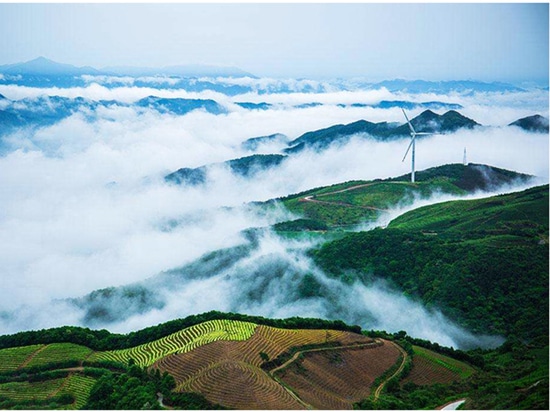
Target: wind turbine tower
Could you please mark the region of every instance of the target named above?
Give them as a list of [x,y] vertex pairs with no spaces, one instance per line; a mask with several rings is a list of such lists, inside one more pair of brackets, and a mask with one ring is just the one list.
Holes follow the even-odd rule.
[[410,131],[411,141],[403,158],[402,163],[405,159],[412,146],[411,159],[411,182],[414,183],[415,181],[415,144],[416,136],[423,135],[429,135],[434,133],[420,132],[416,132],[414,128],[410,122],[403,108],[402,109],[403,113],[407,121]]
[[467,166],[468,165],[466,153],[466,147],[464,147],[463,163],[464,166]]

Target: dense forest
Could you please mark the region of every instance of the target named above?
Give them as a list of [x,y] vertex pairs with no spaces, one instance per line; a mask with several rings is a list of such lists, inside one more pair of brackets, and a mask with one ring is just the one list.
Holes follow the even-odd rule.
[[541,186],[519,193],[478,200],[449,202],[415,210],[396,219],[387,228],[351,234],[322,246],[314,254],[317,263],[328,272],[352,282],[356,279],[369,283],[376,278],[381,278],[410,296],[420,298],[426,306],[439,308],[448,316],[475,332],[502,334],[529,340],[548,333],[548,267],[548,186]]

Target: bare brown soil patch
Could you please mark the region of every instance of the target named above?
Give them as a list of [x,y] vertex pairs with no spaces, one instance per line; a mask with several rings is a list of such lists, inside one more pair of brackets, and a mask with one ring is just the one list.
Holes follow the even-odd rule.
[[415,356],[413,359],[413,365],[409,375],[401,382],[404,383],[411,382],[417,385],[430,385],[438,383],[447,384],[460,379],[460,375],[440,365],[434,363],[421,356]]
[[259,367],[264,361],[259,353],[263,352],[271,360],[293,347],[306,345],[339,342],[343,345],[362,344],[371,343],[372,339],[354,333],[330,330],[293,330],[281,329],[264,326],[258,326],[253,336],[245,341],[217,341],[200,347],[190,352],[170,355],[156,362],[152,367],[168,372],[175,378],[178,391],[192,391],[201,393],[209,400],[231,408],[242,409],[304,409],[304,405],[297,400],[292,393],[278,383],[267,373]]
[[370,348],[353,348],[330,351],[304,353],[302,358],[293,363],[276,375],[286,384],[302,399],[316,408],[323,409],[352,409],[353,403],[370,396],[373,381],[396,362],[400,352],[392,345],[386,342],[384,345]]

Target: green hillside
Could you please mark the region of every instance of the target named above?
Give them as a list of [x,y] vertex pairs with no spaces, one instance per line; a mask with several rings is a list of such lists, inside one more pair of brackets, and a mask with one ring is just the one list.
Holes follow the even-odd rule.
[[[158,339],[151,338],[171,329],[164,324],[146,329],[151,341],[122,350],[95,351],[85,346],[60,342],[45,344],[37,342],[61,336],[58,329],[41,330],[31,335],[37,343],[0,349],[0,359],[7,364],[0,372],[0,408],[9,409],[223,409],[223,403],[219,405],[208,402],[202,393],[177,393],[174,377],[151,366],[154,361],[165,357],[170,359],[166,365],[176,365],[180,350],[190,353],[204,348],[199,357],[205,365],[223,365],[225,355],[228,361],[237,355],[233,350],[221,353],[207,349],[208,345],[224,341],[237,343],[251,340],[251,332],[261,325],[249,322],[254,319],[266,324],[285,326],[290,329],[270,329],[280,331],[277,339],[241,345],[245,351],[239,359],[263,358],[267,369],[270,363],[264,351],[272,350],[282,336],[300,336],[305,343],[313,336],[326,337],[332,326],[357,333],[358,329],[340,322],[294,318],[280,320],[251,317],[237,314],[218,312],[193,316],[187,322],[215,317],[219,320],[200,322]],[[402,331],[394,334],[378,331],[367,331],[362,334],[375,340],[384,339],[388,347],[398,344],[404,357],[374,381],[373,387],[382,388],[354,406],[359,409],[433,409],[455,399],[467,398],[466,408],[485,409],[548,409],[548,337],[532,340],[528,345],[512,338],[496,350],[477,350],[466,352],[440,346],[436,343],[409,337]],[[339,342],[293,347],[280,355],[290,360],[293,353],[303,351],[292,369],[299,375],[305,370],[301,366],[305,352],[316,353],[325,349],[327,379],[338,374],[330,373],[333,367],[342,374],[342,368],[352,368],[343,361],[346,352],[338,352]],[[229,399],[250,388],[237,382],[230,383],[234,392],[225,394]],[[91,336],[99,332],[114,342],[120,337],[135,336],[136,332],[128,335],[112,335],[107,331],[88,331]],[[319,390],[324,381],[311,377],[308,383]],[[227,378],[213,374],[208,378],[219,383]],[[398,373],[396,367],[401,363],[403,367]],[[351,342],[347,347],[348,351],[355,346]],[[294,390],[288,383],[285,390]],[[183,363],[181,373],[185,373],[186,367]],[[265,392],[266,399],[273,395]]]
[[[411,205],[416,199],[429,197],[436,194],[464,195],[479,190],[494,189],[512,182],[526,182],[530,176],[485,165],[470,164],[466,166],[459,164],[450,164],[417,172],[415,184],[410,182],[410,174],[388,179],[369,181],[353,181],[315,189],[293,195],[280,199],[285,207],[294,213],[310,221],[310,225],[317,228],[324,227],[328,230],[335,229],[348,229],[361,223],[372,222],[385,214],[391,207]],[[292,229],[292,225],[286,225],[286,229]],[[294,230],[300,230],[299,224]],[[310,230],[307,225],[304,230]],[[277,229],[284,231],[285,227]]]
[[314,253],[317,263],[330,274],[352,281],[358,279],[368,283],[374,278],[381,278],[408,295],[420,299],[428,307],[440,308],[446,315],[475,332],[496,334],[531,339],[548,333],[548,184],[521,192],[477,200],[457,201],[434,205],[411,211],[394,220],[387,228],[352,234],[325,244]]

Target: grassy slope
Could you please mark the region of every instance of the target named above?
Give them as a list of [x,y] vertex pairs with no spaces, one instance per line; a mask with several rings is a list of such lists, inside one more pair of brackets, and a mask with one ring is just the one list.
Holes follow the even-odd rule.
[[315,252],[317,262],[327,271],[337,276],[351,276],[349,270],[355,270],[355,276],[367,282],[374,276],[383,278],[406,293],[420,298],[428,306],[441,307],[444,313],[474,331],[519,336],[523,338],[531,338],[548,333],[548,312],[539,308],[548,308],[548,185],[522,192],[479,200],[463,201],[430,206],[409,212],[392,222],[387,229],[351,234],[323,246]]
[[[412,204],[415,199],[429,197],[433,194],[443,194],[462,195],[479,190],[485,190],[515,181],[526,181],[529,177],[521,174],[488,166],[472,164],[465,166],[461,164],[450,164],[417,172],[415,184],[410,182],[410,175],[405,175],[390,179],[369,181],[353,181],[310,190],[281,199],[284,206],[294,213],[316,222],[318,226],[325,226],[329,229],[342,228],[348,228],[358,224],[375,220],[383,214],[385,209]],[[309,201],[304,201],[305,196],[317,202]]]

